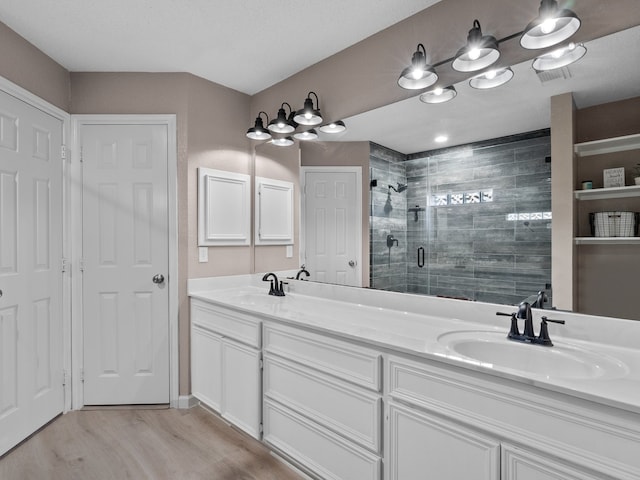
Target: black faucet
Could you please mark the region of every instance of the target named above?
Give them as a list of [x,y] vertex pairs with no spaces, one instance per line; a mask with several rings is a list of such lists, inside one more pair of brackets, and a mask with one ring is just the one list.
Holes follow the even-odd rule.
[[538,292],[537,297],[535,302],[531,304],[531,307],[534,308],[544,309],[544,303],[547,302],[547,297],[546,292],[543,290]]
[[[547,325],[550,322],[561,324],[565,324],[565,320],[558,320],[550,319],[545,316],[541,317],[540,333],[537,337],[534,332],[533,321],[531,306],[528,302],[522,302],[519,306],[517,312],[510,313],[496,312],[496,315],[507,316],[511,317],[511,327],[507,337],[511,340],[547,346],[554,346],[549,336]],[[524,332],[520,333],[518,326],[518,320],[525,320]]]
[[[273,273],[268,273],[263,276],[262,281],[270,281],[270,286],[269,295],[276,296],[285,296],[283,288],[283,282],[278,280],[278,277]],[[273,279],[269,280],[269,277],[273,277]]]
[[304,280],[304,278],[301,279],[300,276],[304,273],[307,278],[308,276],[309,278],[310,274],[306,269],[304,263],[301,267],[301,268],[297,273],[295,278],[298,280]]

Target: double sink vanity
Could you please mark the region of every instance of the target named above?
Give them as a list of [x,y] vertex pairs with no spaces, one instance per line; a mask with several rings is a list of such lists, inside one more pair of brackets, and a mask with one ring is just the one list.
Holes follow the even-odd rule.
[[[419,478],[491,480],[608,480],[638,480],[640,471],[640,322],[532,309],[536,334],[543,314],[564,324],[548,323],[553,347],[509,340],[510,319],[495,313],[517,311],[517,307],[403,294],[292,280],[283,286],[284,296],[272,295],[261,274],[189,280],[191,311],[191,370],[193,395],[236,427],[268,445],[275,452],[311,476],[324,479],[364,480],[373,479],[413,480]],[[276,272],[281,280],[292,272]]]

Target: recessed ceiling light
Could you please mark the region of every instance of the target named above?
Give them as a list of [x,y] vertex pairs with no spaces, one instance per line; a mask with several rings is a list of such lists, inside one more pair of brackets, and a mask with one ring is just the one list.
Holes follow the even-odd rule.
[[448,140],[448,136],[444,135],[439,135],[435,137],[435,141],[438,143],[442,143],[447,141]]

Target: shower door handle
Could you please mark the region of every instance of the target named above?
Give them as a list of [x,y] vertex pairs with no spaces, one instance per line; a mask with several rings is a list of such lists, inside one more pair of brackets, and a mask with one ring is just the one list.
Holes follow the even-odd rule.
[[417,252],[417,263],[419,268],[423,268],[424,267],[424,263],[425,257],[424,258],[425,252],[423,247],[418,247]]

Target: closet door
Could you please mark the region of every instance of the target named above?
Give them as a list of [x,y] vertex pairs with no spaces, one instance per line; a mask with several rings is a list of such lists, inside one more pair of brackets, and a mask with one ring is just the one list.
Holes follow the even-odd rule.
[[0,408],[0,456],[64,410],[62,349],[63,335],[61,311],[62,279],[61,265],[62,251],[62,168],[61,151],[63,126],[62,121],[0,90]]

